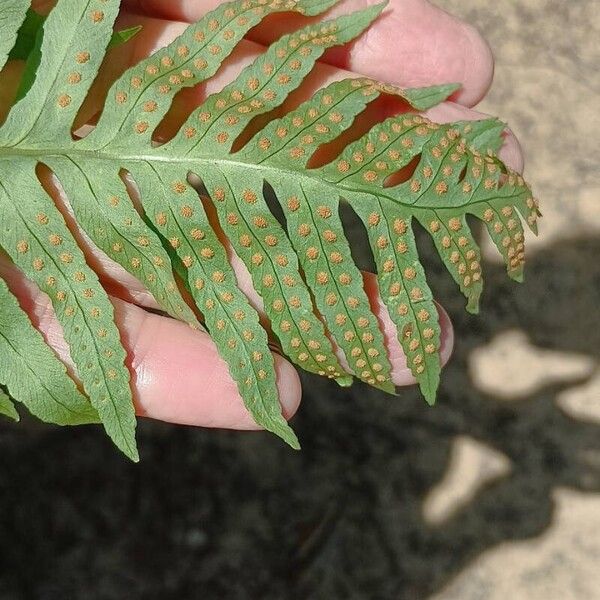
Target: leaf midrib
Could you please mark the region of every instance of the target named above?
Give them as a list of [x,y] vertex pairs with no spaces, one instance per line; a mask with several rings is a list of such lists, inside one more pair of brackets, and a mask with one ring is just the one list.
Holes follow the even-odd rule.
[[[68,149],[58,147],[36,148],[0,148],[0,161],[4,158],[12,158],[20,156],[32,157],[43,163],[45,157],[56,156],[69,158],[76,163],[78,157],[110,161],[122,165],[128,162],[145,162],[149,163],[158,162],[172,164],[178,163],[187,166],[188,170],[201,177],[201,171],[196,173],[194,166],[203,164],[216,166],[223,165],[233,166],[242,169],[250,169],[264,173],[270,172],[302,178],[306,181],[333,188],[337,194],[343,196],[340,190],[345,190],[351,195],[359,193],[380,198],[385,198],[410,210],[415,214],[420,209],[384,192],[385,188],[376,190],[363,187],[355,183],[351,186],[324,179],[320,169],[296,169],[292,167],[283,169],[273,165],[263,163],[257,164],[234,160],[229,158],[195,157],[182,157],[162,155],[158,153],[149,155],[133,153],[111,153],[104,150]],[[488,198],[458,206],[437,206],[438,209],[464,209],[468,206],[474,206],[483,202],[489,202]],[[265,174],[264,180],[269,182],[269,177]]]

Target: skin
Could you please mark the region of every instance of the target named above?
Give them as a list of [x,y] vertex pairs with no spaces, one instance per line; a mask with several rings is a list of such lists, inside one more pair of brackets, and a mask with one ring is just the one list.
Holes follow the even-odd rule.
[[[198,426],[240,429],[256,429],[223,362],[208,335],[145,309],[157,307],[154,299],[138,282],[104,256],[81,236],[69,215],[67,207],[50,174],[45,173],[44,182],[81,243],[91,266],[97,271],[115,306],[117,324],[127,351],[136,408],[139,415],[171,422]],[[391,0],[384,14],[359,40],[349,46],[328,52],[308,80],[302,96],[298,94],[290,101],[296,104],[327,83],[356,74],[372,77],[405,87],[460,81],[464,86],[451,100],[428,112],[427,116],[439,122],[481,118],[482,114],[471,109],[487,94],[493,75],[493,58],[488,45],[474,28],[424,0]],[[111,81],[127,67],[173,40],[185,27],[185,23],[195,21],[223,0],[125,0],[118,27],[141,23],[144,29],[131,43],[113,50],[81,113],[81,125],[84,129],[101,107],[101,101]],[[180,94],[172,111],[158,133],[160,137],[170,137],[187,113],[209,94],[234,79],[239,71],[281,34],[302,24],[286,15],[273,18],[254,30],[227,61],[223,71],[204,86]],[[0,257],[0,272],[49,343],[71,369],[72,364],[67,347],[46,296],[25,280],[7,260]],[[392,365],[394,382],[401,386],[414,384],[396,337],[396,331],[379,296],[375,276],[364,273],[365,287],[385,335]],[[300,380],[294,367],[282,357],[275,355],[277,379],[284,414],[288,419],[297,411],[301,397]],[[382,118],[407,108],[388,98],[374,104],[355,126],[365,129]],[[515,170],[522,171],[523,159],[517,139],[507,131],[500,157]],[[249,275],[230,248],[229,254],[241,287],[258,310],[262,311],[261,301],[252,288]],[[442,359],[444,363],[449,359],[453,344],[452,326],[446,313],[439,307],[443,332]],[[376,0],[345,0],[329,14],[343,13],[372,4]],[[1,87],[6,90],[19,74],[11,67]],[[0,95],[0,117],[6,110],[10,94],[5,91]],[[47,8],[53,2],[38,2],[37,9]]]

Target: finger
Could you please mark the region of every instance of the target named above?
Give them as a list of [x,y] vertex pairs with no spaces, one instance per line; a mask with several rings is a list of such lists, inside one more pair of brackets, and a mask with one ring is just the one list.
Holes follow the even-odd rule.
[[[125,302],[111,298],[115,308],[115,319],[127,352],[127,364],[132,376],[132,390],[138,415],[175,423],[208,427],[239,429],[255,429],[259,428],[245,408],[226,364],[219,356],[215,346],[208,334],[194,330],[177,321],[151,313]],[[36,326],[73,375],[74,371],[68,348],[47,296],[22,278],[15,268],[0,259],[0,275],[5,279]],[[296,411],[300,403],[301,389],[297,372],[284,358],[274,354],[278,390],[284,416],[289,419]]]
[[[51,194],[83,251],[89,264],[99,276],[105,288],[120,298],[147,308],[160,309],[159,305],[151,294],[139,280],[135,278],[96,247],[78,227],[67,201],[56,180],[49,172],[42,172],[42,177],[45,187]],[[372,309],[379,321],[379,325],[385,336],[387,349],[392,365],[393,382],[398,386],[412,385],[415,381],[406,365],[405,357],[397,338],[396,328],[379,294],[374,274],[363,272],[365,290],[369,297]],[[233,250],[227,240],[222,238],[239,287],[259,314],[263,323],[268,329],[269,324],[262,300],[253,285],[251,276],[246,266]],[[441,355],[442,364],[446,363],[452,351],[453,341],[452,327],[447,316],[441,320],[443,327]],[[345,368],[349,368],[346,358],[333,339],[334,351]],[[213,221],[217,217],[209,211],[209,216]],[[135,203],[139,205],[139,198],[134,198]],[[440,315],[445,314],[440,307]]]
[[[219,357],[215,345],[206,333],[194,330],[174,320],[150,313],[136,306],[112,298],[116,320],[127,355],[127,364],[132,376],[132,389],[137,415],[173,423],[206,427],[251,430],[259,429],[246,409],[224,361]],[[76,379],[74,367],[60,326],[56,319],[48,297],[22,278],[15,268],[4,260],[0,260],[0,275],[6,280],[35,325]],[[291,418],[297,410],[301,399],[301,385],[295,369],[281,356],[274,354],[276,378],[282,410],[286,419]],[[381,300],[373,302],[376,313],[383,325],[390,352],[394,381],[398,386],[414,382],[397,339],[394,327]],[[453,335],[447,314],[441,309],[440,314],[442,329],[442,356],[445,363],[452,351]],[[378,298],[375,279],[367,278],[367,288],[372,297]]]
[[[248,430],[259,429],[246,409],[225,363],[219,356],[215,346],[208,334],[194,330],[174,320],[150,313],[136,306],[111,298],[115,309],[115,317],[127,355],[127,364],[132,376],[132,389],[137,414],[164,421],[195,426]],[[49,299],[32,284],[24,280],[12,265],[0,259],[0,275],[6,280],[35,325],[68,368],[73,377],[75,371],[61,328],[54,315]],[[393,369],[393,380],[398,386],[414,383],[396,335],[396,331],[377,292],[375,278],[370,275],[365,284],[373,302],[373,308],[381,322],[388,346]],[[277,386],[284,416],[289,420],[297,411],[301,396],[300,382],[294,367],[280,356],[274,353]],[[447,314],[440,308],[440,320],[442,327],[442,360],[446,362],[452,350],[453,334]]]
[[[416,381],[406,363],[406,357],[398,338],[398,331],[380,294],[376,275],[368,272],[362,272],[363,280],[363,286],[368,297],[370,306],[378,321],[379,329],[383,332],[385,345],[392,369],[392,381],[397,386],[403,386],[414,385]],[[262,299],[253,287],[251,275],[243,262],[228,245],[229,260],[235,272],[239,287],[244,293],[252,305],[261,315],[262,319],[266,320]],[[449,317],[443,308],[438,305],[438,309],[441,332],[440,360],[443,367],[450,358],[453,350],[454,340],[454,334],[452,324]],[[349,364],[343,352],[336,343],[335,339],[331,339],[334,351],[342,366],[350,372]]]
[[[426,0],[391,0],[386,10],[370,29],[353,44],[347,47],[328,52],[323,60],[335,66],[401,86],[414,86],[458,82],[463,83],[463,87],[455,99],[468,106],[474,106],[487,93],[493,77],[493,56],[488,44],[474,27],[451,15]],[[130,9],[166,19],[194,22],[222,3],[224,0],[204,0],[198,3],[185,0],[126,0],[125,5]],[[268,45],[283,33],[296,29],[307,21],[290,13],[274,16],[251,32],[250,39]],[[343,0],[328,15],[345,14],[375,3],[375,0]]]

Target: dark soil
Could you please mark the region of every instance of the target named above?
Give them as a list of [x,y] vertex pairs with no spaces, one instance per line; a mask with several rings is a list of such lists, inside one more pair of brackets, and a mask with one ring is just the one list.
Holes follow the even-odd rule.
[[[415,390],[402,391],[399,397],[387,397],[358,385],[347,391],[315,378],[306,378],[304,403],[294,423],[305,449],[294,453],[271,435],[197,430],[150,422],[140,423],[141,464],[130,464],[93,428],[64,429],[42,426],[30,420],[20,424],[0,423],[0,600],[265,599],[344,599],[423,600],[478,554],[500,541],[536,535],[549,525],[552,511],[550,492],[557,485],[600,491],[600,470],[579,458],[600,445],[600,427],[565,417],[555,406],[558,385],[509,405],[475,390],[466,373],[466,356],[505,328],[523,327],[535,345],[599,356],[600,330],[589,326],[585,307],[600,306],[600,245],[592,240],[579,240],[533,258],[528,267],[528,282],[520,286],[508,281],[500,267],[488,265],[483,317],[470,317],[462,310],[462,300],[435,261],[429,278],[449,310],[457,328],[457,351],[445,373],[438,406],[428,409]],[[471,435],[504,452],[513,462],[512,475],[483,490],[468,507],[437,528],[428,528],[420,516],[423,497],[445,472],[451,440],[458,433]],[[552,309],[539,310],[552,297]]]

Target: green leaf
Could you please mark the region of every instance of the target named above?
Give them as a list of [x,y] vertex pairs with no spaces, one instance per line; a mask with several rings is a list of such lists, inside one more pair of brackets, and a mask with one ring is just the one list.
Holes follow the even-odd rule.
[[3,280],[0,278],[0,353],[2,357],[0,364],[0,383],[6,388],[13,399],[24,404],[32,414],[44,421],[61,425],[73,425],[98,422],[98,415],[89,402],[80,392],[74,382],[68,375],[65,367],[46,344],[40,333],[34,328]]
[[[400,97],[416,108],[412,103],[419,100],[418,94],[420,90],[402,89],[369,79],[348,79],[335,82],[316,93],[312,99],[279,119],[272,120],[243,148],[237,153],[241,160],[255,162],[259,156],[259,162],[277,162],[285,165],[292,156],[298,164],[307,165],[311,157],[319,147],[333,141],[352,126],[355,117],[364,111],[367,105],[375,101],[384,93]],[[425,89],[429,98],[437,97],[442,102],[455,87],[451,86],[438,86]]]
[[331,342],[327,339],[323,324],[315,314],[309,290],[299,271],[298,259],[284,231],[270,211],[264,197],[262,179],[253,179],[250,173],[241,178],[239,171],[224,168],[204,174],[203,181],[218,212],[223,229],[236,252],[250,271],[254,287],[263,299],[265,311],[270,319],[272,328],[277,336],[284,353],[294,362],[308,371],[340,380],[342,384],[346,383],[342,368],[333,352]]
[[172,271],[170,259],[159,238],[146,224],[136,210],[125,185],[119,176],[118,165],[86,159],[76,161],[59,157],[53,157],[45,163],[51,167],[61,182],[80,227],[85,231],[94,243],[112,259],[144,284],[164,311],[176,318],[194,325],[198,323],[196,316],[181,296]]
[[[175,139],[164,147],[164,152],[177,151],[194,156],[202,155],[209,147],[213,156],[226,156],[230,152],[234,142],[253,118],[281,106],[290,93],[298,87],[313,68],[326,49],[349,42],[363,32],[381,12],[383,5],[379,4],[359,12],[305,28],[292,34],[284,36],[270,47],[267,51],[241,72],[237,79],[218,93],[211,96],[192,114]],[[204,124],[198,135],[188,136],[185,132],[199,121]]]
[[[19,49],[17,49],[17,53],[25,54],[24,58],[26,62],[16,94],[15,102],[19,101],[26,96],[34,82],[37,70],[41,60],[41,50],[43,35],[43,25],[45,18],[38,19],[36,24],[36,17],[30,17],[28,20],[33,21],[35,29],[29,26],[25,37]],[[19,57],[11,55],[11,59]],[[24,46],[30,46],[28,49]],[[37,13],[32,14],[37,15]]]
[[118,12],[118,3],[113,1],[105,3],[101,10],[92,8],[96,3],[91,0],[62,0],[56,6],[45,21],[41,49],[41,57],[34,81],[28,94],[13,106],[0,133],[0,144],[18,145],[27,139],[26,145],[43,145],[58,139],[63,141],[70,133],[71,126],[101,63],[112,33],[112,26]]
[[0,415],[3,415],[15,421],[20,421],[20,416],[15,407],[13,403],[6,393],[0,387]]
[[415,214],[417,218],[423,227],[428,230],[443,261],[452,276],[467,299],[467,310],[475,315],[479,310],[479,299],[481,295],[483,286],[483,279],[481,273],[481,254],[478,246],[469,229],[465,216],[455,216],[454,211],[446,209],[424,209]]
[[318,1],[309,0],[302,2],[285,2],[259,3],[255,1],[225,3],[210,13],[198,23],[190,26],[184,33],[166,48],[161,49],[126,72],[115,82],[108,93],[107,103],[96,129],[82,145],[94,148],[109,146],[116,147],[137,146],[150,138],[155,128],[167,112],[176,93],[184,88],[194,86],[210,78],[215,73],[248,31],[269,15],[284,11],[291,10],[309,15],[317,14],[335,4],[336,0]]
[[29,0],[3,0],[0,11],[0,69],[2,69],[9,57],[9,53],[17,41],[19,29],[25,20],[28,8],[30,3]]
[[[36,161],[30,158],[20,157],[0,160],[0,226],[4,249],[19,268],[49,296],[67,341],[71,347],[78,374],[93,406],[98,412],[107,432],[117,446],[133,460],[138,460],[135,445],[135,422],[128,369],[124,366],[125,354],[113,318],[113,308],[96,275],[86,263],[83,254],[66,225],[62,216],[36,178]],[[20,202],[21,195],[27,198],[27,202]]]
[[367,230],[372,249],[378,266],[378,282],[382,298],[397,329],[398,338],[407,358],[407,365],[418,382],[424,397],[430,405],[434,403],[441,370],[439,356],[441,332],[436,308],[422,266],[419,261],[415,240],[411,224],[411,213],[386,199],[371,197],[369,202],[356,202],[354,205]]
[[[9,54],[9,59],[16,60],[26,60],[32,51],[36,43],[36,38],[45,21],[45,17],[29,8],[26,13],[25,18],[18,32],[17,38]],[[27,2],[20,3],[27,5]]]
[[[441,332],[436,308],[420,259],[413,229],[417,222],[430,234],[444,264],[467,299],[467,311],[476,312],[482,289],[480,250],[469,226],[469,214],[483,221],[505,260],[510,277],[522,279],[524,258],[523,220],[535,231],[540,209],[525,181],[497,158],[505,125],[495,119],[438,125],[414,111],[389,118],[347,143],[353,125],[381,95],[396,95],[416,111],[425,110],[449,98],[459,87],[453,84],[405,90],[363,77],[333,82],[297,106],[293,98],[326,50],[354,40],[383,12],[383,3],[323,22],[314,21],[276,41],[231,82],[192,111],[170,141],[161,144],[152,138],[180,90],[210,81],[248,32],[271,14],[294,12],[313,17],[336,5],[336,0],[239,0],[221,4],[169,45],[124,72],[111,86],[96,127],[82,140],[72,139],[73,121],[115,36],[112,27],[119,8],[118,0],[60,0],[32,41],[31,22],[20,30],[31,48],[19,97],[0,129],[0,246],[22,272],[49,296],[89,403],[114,441],[128,455],[136,460],[134,411],[125,354],[110,302],[60,213],[38,180],[37,165],[50,167],[63,190],[73,221],[97,248],[133,275],[150,291],[164,313],[209,332],[255,422],[297,448],[298,440],[281,413],[272,349],[273,345],[300,367],[348,386],[353,378],[392,393],[392,367],[382,326],[369,298],[338,211],[344,201],[364,224],[372,251],[381,298],[395,326],[409,366],[428,403],[434,403],[440,377]],[[5,380],[9,394],[46,420],[59,386],[75,385],[9,293],[0,298],[12,336],[30,340],[10,359],[21,368],[0,367],[26,381],[20,388]],[[0,57],[9,54],[26,13],[26,3],[14,2],[0,6]],[[44,363],[53,368],[42,377],[26,371],[28,346],[45,349]],[[237,280],[231,261],[246,267],[254,294],[248,298]],[[335,157],[323,165],[324,149],[340,148]],[[127,40],[136,30],[120,32],[119,41]],[[23,53],[27,44],[19,41],[15,51]],[[287,113],[284,104],[290,98],[294,106]]]
[[437,105],[446,99],[461,87],[460,84],[447,84],[445,85],[433,86],[422,88],[417,88],[409,90],[405,93],[405,98],[413,108],[420,110],[426,110]]
[[339,199],[328,195],[319,185],[293,184],[283,179],[274,186],[287,220],[288,230],[297,235],[290,235],[306,278],[311,284],[316,307],[323,316],[331,336],[344,354],[353,374],[358,378],[389,393],[393,393],[394,387],[391,381],[391,368],[385,348],[383,334],[378,328],[363,286],[362,274],[351,259],[350,246],[345,236],[339,213]]
[[133,38],[144,28],[140,25],[125,29],[113,32],[110,40],[108,45],[108,49],[119,46],[126,43]]
[[[183,266],[187,283],[197,305],[204,315],[207,328],[222,356],[228,356],[230,370],[248,409],[258,424],[278,435],[294,448],[299,448],[299,441],[280,413],[273,359],[265,330],[260,326],[258,314],[237,287],[235,275],[228,261],[226,252],[212,228],[196,192],[187,182],[172,179],[171,170],[160,165],[142,164],[131,164],[131,171],[139,185],[145,208],[162,236],[169,242]],[[163,191],[176,189],[176,199]]]
[[[37,39],[39,32],[40,34],[47,17],[29,8],[26,12],[25,18],[18,32],[17,38],[9,54],[9,59],[16,60],[26,60],[34,50],[37,44]],[[109,49],[123,44],[127,42],[137,35],[143,27],[140,25],[113,32],[108,47]],[[27,5],[28,1],[26,0],[20,5]],[[8,46],[8,38],[6,42]]]
[[[43,35],[43,28],[46,17],[28,8],[25,20],[19,31],[16,42],[10,53],[9,58],[25,60],[26,64],[24,69],[16,96],[17,102],[25,96],[33,84],[41,59],[41,50]],[[108,47],[109,49],[125,43],[134,37],[142,29],[140,25],[123,30],[113,32]],[[73,73],[72,80],[77,78],[76,72]]]
[[459,129],[463,137],[481,154],[493,154],[499,151],[503,143],[503,139],[502,135],[506,127],[504,123],[499,120],[494,118],[477,121],[466,121],[454,123],[454,126]]

